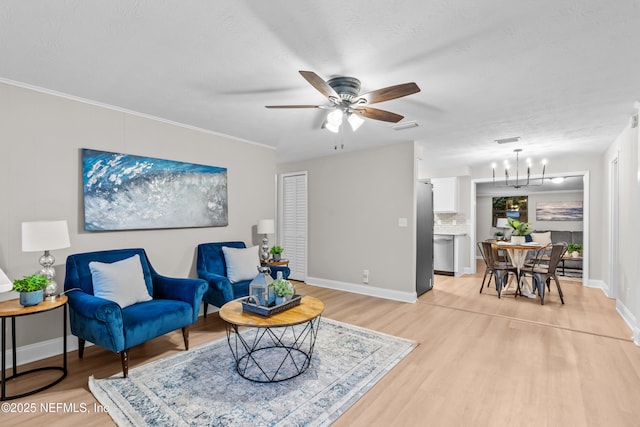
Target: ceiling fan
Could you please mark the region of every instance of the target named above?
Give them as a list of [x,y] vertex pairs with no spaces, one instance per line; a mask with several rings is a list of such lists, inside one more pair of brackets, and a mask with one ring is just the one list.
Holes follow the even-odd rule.
[[396,85],[360,94],[361,83],[357,78],[341,76],[334,77],[326,81],[312,71],[298,71],[302,76],[318,91],[328,98],[329,104],[323,105],[269,105],[265,108],[311,108],[332,110],[328,115],[323,127],[334,132],[338,131],[344,117],[346,117],[354,131],[363,123],[362,117],[377,120],[396,123],[405,117],[392,112],[370,107],[369,105],[402,97],[419,92],[420,88],[413,82]]

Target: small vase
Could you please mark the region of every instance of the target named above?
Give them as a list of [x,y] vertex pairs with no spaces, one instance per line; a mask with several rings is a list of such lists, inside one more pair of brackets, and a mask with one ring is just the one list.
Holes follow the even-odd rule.
[[281,297],[277,296],[275,302],[276,300],[276,305],[280,305],[284,303],[285,301],[286,303],[285,297]]
[[273,254],[273,261],[279,262],[281,259],[281,254]]
[[580,255],[581,254],[577,251],[573,251],[571,254],[572,257],[574,258],[578,258]]
[[38,291],[28,292],[21,292],[19,295],[19,300],[21,305],[26,307],[30,306],[34,306],[40,304],[43,300],[43,289]]
[[518,245],[524,244],[526,240],[525,236],[511,236],[511,243],[516,244],[520,244]]

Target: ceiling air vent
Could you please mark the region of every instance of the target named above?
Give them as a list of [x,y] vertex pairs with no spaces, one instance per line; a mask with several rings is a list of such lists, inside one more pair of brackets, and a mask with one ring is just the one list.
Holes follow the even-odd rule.
[[391,128],[398,131],[403,130],[421,126],[416,122],[414,121],[406,121],[408,122],[404,122],[396,124],[390,125]]
[[514,137],[510,138],[500,139],[495,140],[496,143],[501,144],[506,144],[510,143],[517,142],[520,140],[520,137]]

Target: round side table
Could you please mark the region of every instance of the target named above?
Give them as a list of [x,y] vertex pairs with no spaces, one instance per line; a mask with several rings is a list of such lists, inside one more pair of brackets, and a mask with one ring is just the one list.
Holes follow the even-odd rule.
[[[19,299],[16,299],[0,302],[0,314],[2,331],[1,380],[1,393],[0,400],[2,401],[20,398],[34,394],[53,386],[66,377],[67,373],[67,307],[68,297],[61,295],[52,300],[46,300],[39,304],[34,306],[24,307],[19,303]],[[58,308],[63,307],[63,366],[58,366],[42,367],[19,372],[17,368],[16,357],[16,330],[15,321],[16,317],[26,316],[58,309]],[[61,375],[53,381],[39,388],[16,395],[8,396],[6,392],[6,382],[18,377],[46,370],[56,370],[61,371]],[[11,318],[12,351],[12,375],[7,377],[6,374],[6,319]]]

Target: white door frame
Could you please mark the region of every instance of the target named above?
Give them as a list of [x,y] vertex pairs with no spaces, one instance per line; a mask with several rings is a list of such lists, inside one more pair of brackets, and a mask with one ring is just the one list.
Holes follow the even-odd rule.
[[[576,171],[574,172],[566,172],[553,174],[549,175],[549,179],[555,176],[568,176],[566,175],[578,176],[583,175],[583,240],[584,244],[583,249],[583,268],[582,285],[589,285],[589,260],[590,246],[589,241],[590,219],[590,199],[589,195],[590,171]],[[469,255],[471,261],[470,270],[471,274],[476,274],[476,223],[477,219],[476,204],[476,186],[478,183],[491,182],[493,178],[483,178],[481,179],[472,179],[470,183],[470,193],[471,221],[469,234],[471,241]]]
[[618,279],[619,253],[618,254],[619,242],[619,194],[619,152],[615,156],[611,161],[609,171],[610,176],[609,207],[609,235],[608,239],[609,249],[609,275],[608,284],[609,292],[608,296],[615,299],[619,298]]

